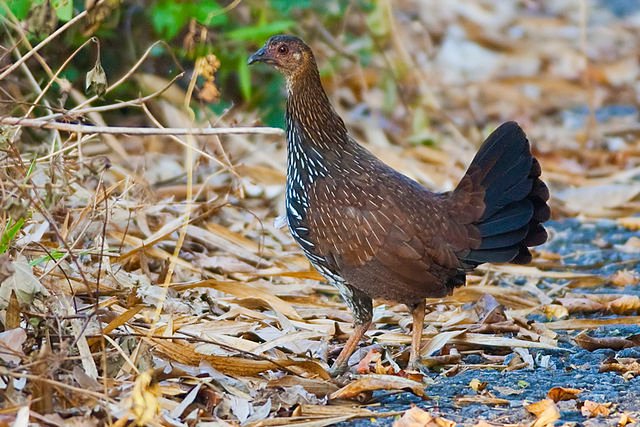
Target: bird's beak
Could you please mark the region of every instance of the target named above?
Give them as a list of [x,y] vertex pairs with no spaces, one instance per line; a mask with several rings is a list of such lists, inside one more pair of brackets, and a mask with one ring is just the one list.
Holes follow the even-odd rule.
[[266,50],[264,46],[257,51],[249,57],[248,61],[248,65],[250,65],[256,62],[267,62],[269,59],[268,55],[266,54]]

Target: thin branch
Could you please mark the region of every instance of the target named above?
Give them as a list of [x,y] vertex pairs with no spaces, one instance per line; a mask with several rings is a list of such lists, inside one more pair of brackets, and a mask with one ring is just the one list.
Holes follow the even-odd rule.
[[[45,39],[28,52],[21,58],[0,74],[0,81],[10,74],[22,64],[41,49],[69,28],[88,14],[89,10],[84,10],[59,28]],[[94,7],[96,7],[105,0],[99,0]]]
[[80,109],[74,109],[72,113],[67,111],[39,117],[40,120],[51,120],[71,116],[76,117],[80,115],[95,112],[101,112],[114,110],[127,107],[139,107],[146,102],[162,94],[180,78],[185,74],[182,72],[175,76],[162,88],[148,95],[134,99],[101,106],[92,107],[88,107]]
[[120,135],[124,134],[133,135],[192,135],[197,136],[218,135],[235,134],[233,135],[246,134],[275,135],[281,136],[285,134],[281,128],[266,127],[234,127],[212,128],[167,128],[100,126],[83,125],[77,124],[45,121],[38,119],[27,119],[12,117],[0,117],[0,125],[19,126],[43,129],[54,129],[66,132],[73,132],[87,134],[103,134]]

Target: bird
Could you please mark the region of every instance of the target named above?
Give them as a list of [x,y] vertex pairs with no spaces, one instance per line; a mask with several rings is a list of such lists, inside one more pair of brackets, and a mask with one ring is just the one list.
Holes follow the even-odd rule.
[[529,248],[545,243],[549,235],[542,224],[550,218],[549,189],[542,180],[540,163],[532,154],[529,141],[520,126],[514,121],[503,123],[485,139],[454,191],[433,192],[384,163],[351,136],[344,122],[334,109],[323,87],[313,52],[303,40],[293,35],[278,35],[270,37],[263,46],[249,57],[248,64],[263,63],[273,67],[285,77],[287,95],[286,112],[287,166],[285,196],[286,219],[292,236],[316,270],[337,289],[354,317],[354,329],[330,369],[333,376],[347,372],[349,359],[372,323],[374,298],[405,304],[412,314],[412,334],[408,370],[420,370],[420,348],[425,316],[426,298],[440,298],[451,294],[456,287],[464,285],[467,273],[483,263],[503,263],[526,264],[533,259]]

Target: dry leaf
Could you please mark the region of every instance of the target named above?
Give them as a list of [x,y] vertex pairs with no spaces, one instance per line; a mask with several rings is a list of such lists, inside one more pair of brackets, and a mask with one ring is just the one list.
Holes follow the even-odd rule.
[[424,384],[406,378],[390,375],[369,374],[354,381],[333,393],[329,396],[330,400],[341,399],[351,399],[356,398],[363,393],[379,390],[407,390],[420,397],[427,398],[424,389]]
[[491,406],[505,406],[510,404],[510,401],[506,399],[496,397],[489,394],[481,394],[483,395],[469,396],[461,396],[454,399],[456,404],[462,406],[474,404],[486,405]]
[[640,281],[640,274],[636,271],[630,270],[624,269],[626,270],[620,270],[615,273],[611,276],[610,281],[613,285],[622,287],[627,286],[637,285]]
[[611,358],[604,361],[600,369],[601,372],[609,372],[609,371],[621,373],[625,379],[630,379],[636,376],[640,376],[640,360],[632,358]]
[[452,421],[439,417],[432,416],[431,414],[418,407],[413,407],[405,412],[401,418],[393,423],[393,427],[453,427],[457,424]]
[[610,403],[600,403],[588,400],[586,400],[582,405],[580,409],[582,415],[587,417],[592,418],[599,416],[608,416],[611,411],[610,407],[613,405]]
[[316,378],[307,378],[291,375],[286,375],[277,379],[270,380],[267,384],[267,387],[292,387],[299,386],[303,387],[306,391],[315,395],[318,397],[322,398],[335,392],[339,389],[333,382]]
[[628,217],[618,218],[618,221],[617,219],[618,224],[632,231],[639,231],[640,229],[640,216],[630,216],[632,217]]
[[422,348],[421,353],[421,357],[428,357],[432,355],[441,349],[449,342],[454,338],[464,333],[466,331],[463,330],[459,331],[454,331],[442,332],[438,334],[429,340],[427,344]]
[[628,413],[625,412],[620,415],[620,418],[617,425],[620,427],[623,427],[629,424],[635,423],[638,421],[637,420],[631,417]]
[[578,394],[583,391],[579,389],[559,387],[553,387],[547,392],[547,397],[555,402],[570,400],[576,399]]
[[483,382],[476,378],[475,378],[470,381],[469,386],[472,390],[478,393],[486,389],[486,388],[488,384],[487,382]]
[[535,427],[552,426],[560,417],[560,412],[555,402],[551,399],[545,399],[543,400],[526,405],[525,409],[537,417],[533,425]]
[[586,331],[576,336],[575,341],[579,346],[587,350],[592,351],[603,348],[608,348],[616,350],[633,347],[639,345],[638,340],[635,341],[630,339],[617,337],[591,337],[586,334]]
[[541,311],[547,316],[547,319],[552,320],[567,318],[569,315],[569,310],[566,306],[557,304],[548,304],[550,305],[545,305],[541,307]]
[[558,298],[556,301],[560,303],[570,313],[589,313],[601,311],[604,311],[605,307],[604,305],[598,302],[588,298],[584,297],[565,297],[563,298]]
[[153,371],[147,371],[140,374],[136,379],[131,395],[131,411],[135,418],[136,424],[140,426],[149,425],[160,411],[160,404],[158,400],[160,396],[160,390],[158,384],[153,381],[152,375]]
[[367,374],[371,372],[370,365],[372,363],[376,363],[380,361],[382,355],[379,350],[374,348],[374,349],[369,350],[367,354],[361,359],[357,366],[356,371],[359,374]]
[[607,308],[611,311],[616,314],[627,314],[636,313],[640,311],[640,297],[635,295],[626,295],[608,303]]
[[24,329],[20,328],[15,328],[0,333],[0,359],[7,363],[18,364],[20,363],[21,359],[24,355],[22,347],[27,338],[27,335]]

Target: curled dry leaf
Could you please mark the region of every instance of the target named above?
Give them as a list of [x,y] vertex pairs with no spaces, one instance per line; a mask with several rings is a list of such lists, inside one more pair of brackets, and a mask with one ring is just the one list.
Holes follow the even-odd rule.
[[560,418],[560,412],[555,402],[551,399],[543,399],[545,400],[538,401],[525,406],[525,409],[537,417],[533,425],[535,427],[540,427],[552,425]]
[[600,372],[616,372],[621,374],[628,379],[632,378],[636,376],[640,376],[640,360],[632,358],[611,358],[604,361],[600,368]]
[[343,399],[352,399],[356,398],[363,393],[366,393],[378,390],[408,390],[417,396],[423,398],[427,398],[424,389],[424,384],[406,378],[390,375],[385,375],[371,374],[360,378],[333,393],[329,397],[330,400]]
[[152,371],[147,371],[140,374],[136,379],[131,395],[131,411],[134,416],[137,425],[149,425],[160,411],[160,402],[159,404],[160,390],[158,384],[152,380]]
[[610,402],[606,403],[600,403],[588,400],[586,400],[582,405],[580,409],[582,415],[587,417],[592,418],[599,416],[608,416],[611,412],[611,408],[612,404]]
[[554,320],[567,318],[569,315],[569,310],[566,306],[558,304],[549,304],[541,307],[541,310],[549,320]]
[[620,415],[620,418],[617,425],[620,427],[623,427],[629,424],[636,423],[637,423],[637,419],[633,418],[627,413],[625,412]]
[[357,366],[356,370],[358,374],[367,374],[371,372],[370,365],[372,362],[377,364],[380,360],[382,355],[379,350],[374,348],[369,351],[360,361]]
[[572,400],[576,399],[578,394],[582,393],[582,390],[573,388],[553,387],[547,392],[547,397],[555,402],[563,401]]
[[628,314],[640,312],[640,297],[636,295],[626,295],[612,301],[607,304],[607,309],[616,314]]
[[443,418],[434,416],[420,408],[414,407],[405,412],[402,417],[393,424],[393,427],[453,427],[457,424],[450,420]]
[[601,311],[604,311],[605,307],[604,305],[598,302],[588,298],[584,297],[567,297],[563,298],[558,298],[557,301],[570,313],[589,313]]
[[629,270],[625,269],[626,270],[620,270],[615,273],[611,276],[610,280],[613,285],[622,287],[627,286],[637,285],[640,281],[640,274],[636,271]]
[[579,346],[589,351],[594,351],[603,348],[609,348],[615,350],[619,350],[636,346],[640,344],[640,340],[636,337],[623,338],[617,337],[591,337],[584,332],[575,337],[575,341]]
[[488,384],[487,382],[483,382],[476,378],[475,378],[470,381],[469,386],[472,390],[478,393],[481,392],[486,389],[486,388]]

